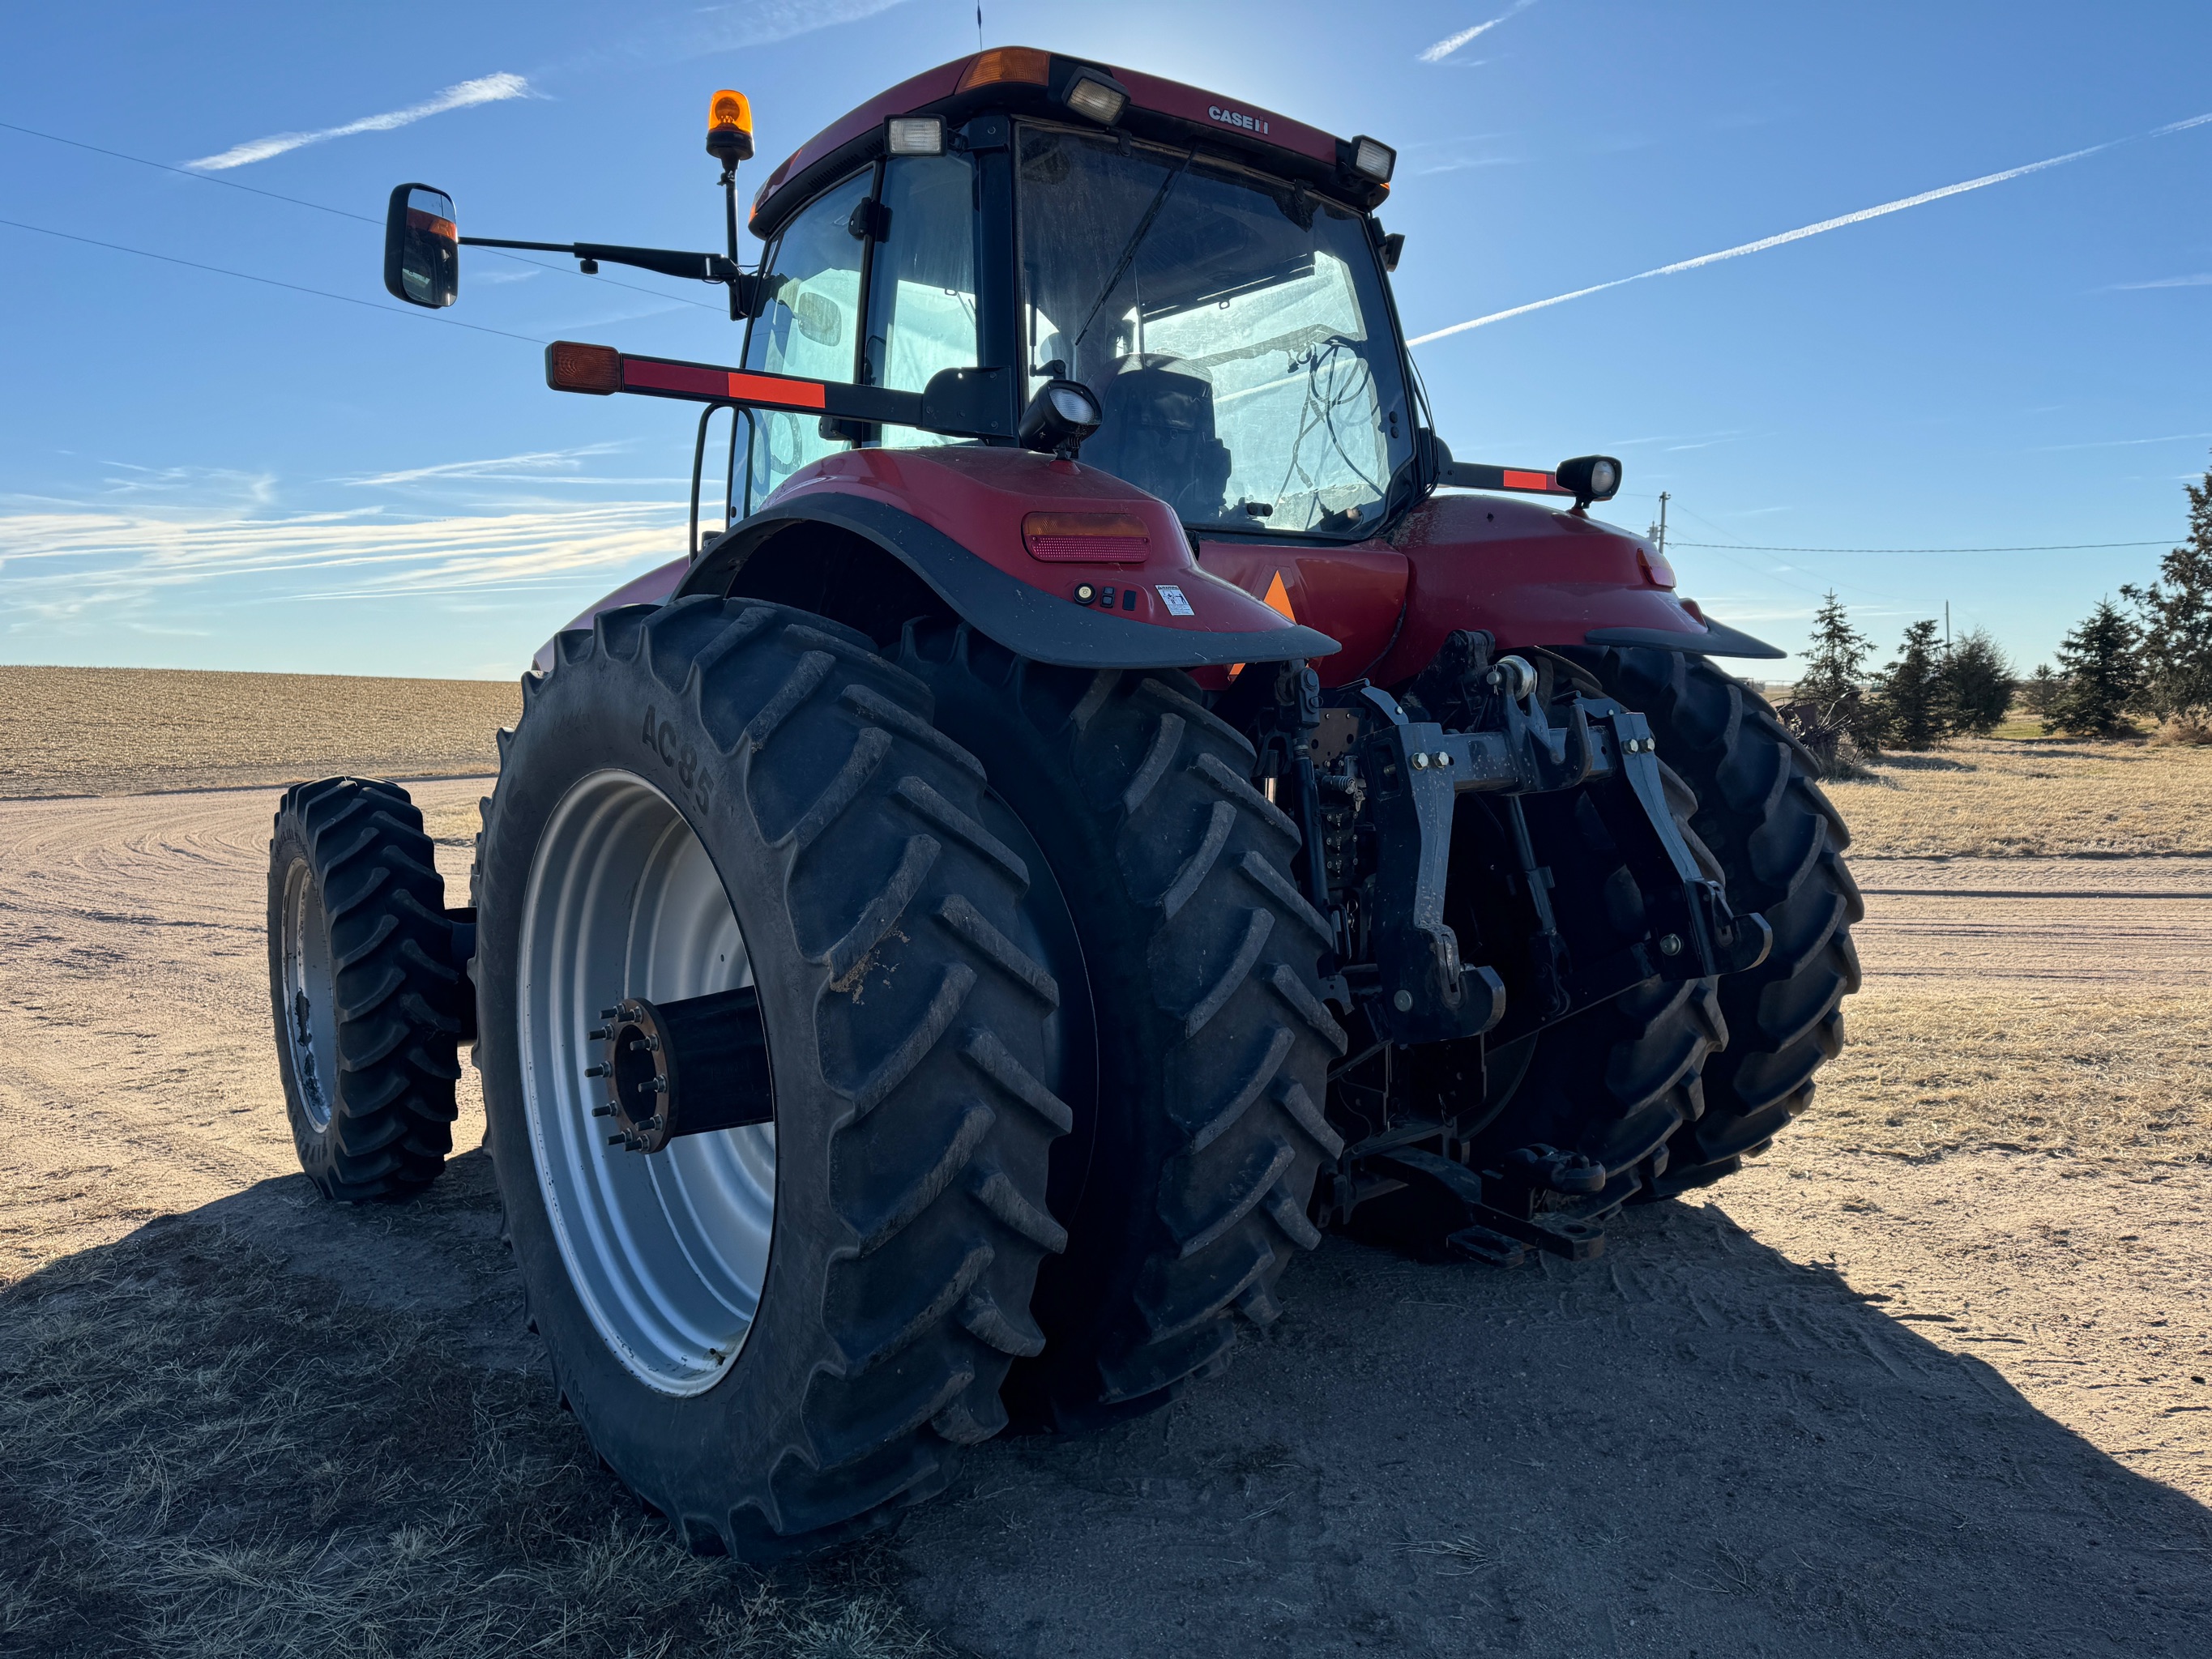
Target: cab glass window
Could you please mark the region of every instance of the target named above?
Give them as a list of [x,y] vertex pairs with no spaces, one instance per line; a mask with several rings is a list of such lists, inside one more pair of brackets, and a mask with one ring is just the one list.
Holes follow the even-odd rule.
[[1082,458],[1170,502],[1187,525],[1360,538],[1379,520],[1394,477],[1413,454],[1410,406],[1376,264],[1361,216],[1300,187],[1176,152],[1028,125],[1018,137],[1019,234],[1031,388],[1048,375],[1073,377],[1098,393],[1105,419]]
[[[763,264],[767,275],[763,305],[750,327],[744,359],[746,368],[829,381],[853,381],[860,336],[859,314],[864,243],[851,229],[854,209],[872,191],[873,171],[854,175],[801,210],[786,226]],[[847,446],[821,434],[819,416],[757,410],[751,414],[747,496],[754,507],[797,470]]]
[[[888,161],[881,197],[883,234],[874,251],[868,286],[869,327],[862,380],[896,390],[921,392],[940,369],[975,367],[978,358],[975,243],[978,222],[972,165],[965,156],[895,157]],[[880,441],[890,447],[917,447],[960,441],[907,428],[888,427]]]

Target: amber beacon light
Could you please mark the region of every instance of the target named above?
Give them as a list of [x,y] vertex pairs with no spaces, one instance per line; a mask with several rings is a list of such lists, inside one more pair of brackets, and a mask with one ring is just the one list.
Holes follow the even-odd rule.
[[748,100],[738,91],[726,89],[716,92],[711,100],[709,129],[706,143],[707,151],[728,167],[753,156],[752,119]]

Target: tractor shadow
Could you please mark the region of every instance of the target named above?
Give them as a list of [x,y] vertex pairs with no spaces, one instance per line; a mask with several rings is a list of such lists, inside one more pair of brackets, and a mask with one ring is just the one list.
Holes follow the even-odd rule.
[[2034,1410],[1989,1366],[1941,1350],[1856,1297],[1833,1272],[1789,1261],[1695,1198],[1636,1211],[1613,1224],[1604,1259],[1510,1270],[1425,1266],[1333,1237],[1285,1277],[1285,1318],[1168,1411],[1085,1441],[1002,1440],[980,1448],[945,1501],[915,1514],[900,1535],[909,1604],[951,1638],[991,1656],[1458,1654],[2203,1654],[2212,1649],[2212,1510],[2132,1472]]
[[1699,1202],[1657,1205],[1617,1223],[1604,1260],[1501,1270],[1422,1265],[1334,1238],[1291,1270],[1284,1319],[1170,1410],[1086,1439],[1003,1439],[977,1449],[948,1492],[885,1539],[770,1575],[687,1556],[597,1462],[554,1398],[500,1233],[487,1157],[473,1151],[413,1205],[355,1209],[320,1202],[299,1176],[275,1180],[61,1261],[0,1293],[0,1650],[56,1655],[143,1650],[155,1632],[175,1652],[520,1653],[562,1631],[566,1651],[893,1656],[930,1651],[924,1634],[981,1656],[1462,1654],[2203,1654],[2212,1648],[2212,1513],[2137,1475],[2029,1407],[1991,1369],[1940,1350],[1856,1298],[1832,1273],[1790,1261]]

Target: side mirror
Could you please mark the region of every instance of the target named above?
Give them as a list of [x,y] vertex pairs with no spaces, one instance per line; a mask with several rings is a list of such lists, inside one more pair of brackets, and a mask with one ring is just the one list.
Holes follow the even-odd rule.
[[1584,456],[1561,462],[1554,471],[1559,488],[1575,495],[1578,508],[1611,499],[1618,491],[1623,478],[1621,464],[1613,458],[1601,456]]
[[459,276],[458,235],[452,198],[435,188],[418,184],[404,184],[392,191],[386,218],[384,281],[387,291],[404,302],[428,308],[449,307],[457,301]]

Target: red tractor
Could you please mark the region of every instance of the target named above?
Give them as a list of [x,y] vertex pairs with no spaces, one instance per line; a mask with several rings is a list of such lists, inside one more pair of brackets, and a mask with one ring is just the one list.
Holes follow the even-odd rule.
[[[734,168],[752,152],[745,100],[718,94],[708,138],[727,200],[726,252],[507,242],[723,283],[744,341],[736,368],[552,345],[553,388],[697,401],[691,550],[561,631],[538,657],[477,842],[470,907],[448,908],[416,811],[392,784],[337,778],[288,793],[272,842],[270,959],[282,1065],[303,1165],[333,1199],[402,1198],[434,1178],[449,1151],[459,1042],[473,1040],[508,1234],[559,1388],[599,1454],[696,1547],[758,1558],[852,1535],[944,1487],[960,1449],[1009,1425],[1073,1431],[1148,1411],[1226,1364],[1240,1322],[1274,1320],[1285,1265],[1332,1229],[1443,1259],[1595,1255],[1610,1212],[1725,1176],[1806,1105],[1856,977],[1844,827],[1768,705],[1713,659],[1781,655],[1685,601],[1651,544],[1587,516],[1621,481],[1609,457],[1528,471],[1456,462],[1431,429],[1389,288],[1402,242],[1378,223],[1394,153],[1173,82],[1039,51],[1000,48],[927,71],[830,125],[771,173],[751,207],[760,268],[738,264]],[[386,279],[410,303],[451,304],[464,238],[441,192],[394,191]],[[732,410],[724,530],[696,534],[708,420]]]

